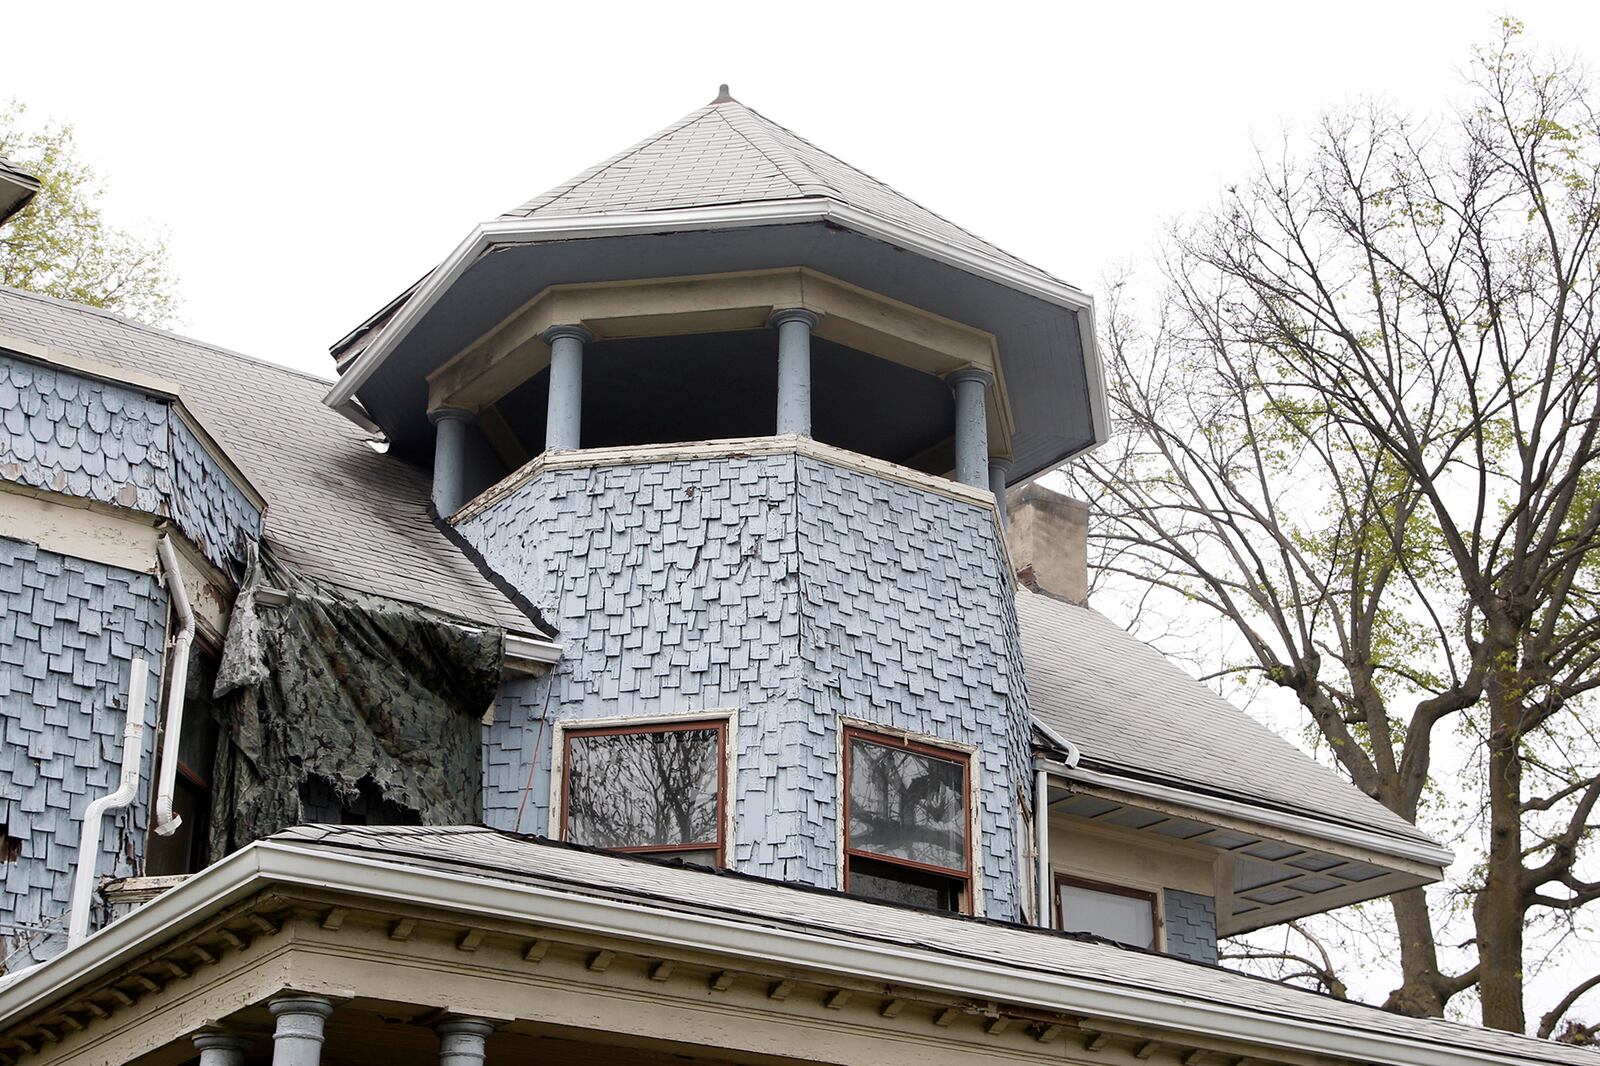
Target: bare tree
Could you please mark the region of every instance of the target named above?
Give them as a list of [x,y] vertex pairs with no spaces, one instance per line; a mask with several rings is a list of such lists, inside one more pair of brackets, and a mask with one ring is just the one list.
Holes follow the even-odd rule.
[[1581,713],[1600,677],[1600,251],[1600,123],[1589,78],[1573,64],[1523,51],[1516,22],[1505,20],[1497,41],[1473,55],[1469,103],[1447,120],[1422,124],[1375,104],[1325,117],[1302,151],[1260,157],[1250,181],[1227,190],[1216,210],[1173,233],[1162,258],[1160,307],[1139,320],[1115,292],[1106,339],[1119,439],[1077,469],[1078,489],[1097,502],[1096,566],[1220,615],[1249,651],[1239,668],[1293,694],[1329,754],[1360,788],[1409,821],[1439,801],[1441,773],[1471,794],[1484,860],[1462,879],[1471,904],[1473,962],[1443,972],[1431,910],[1421,889],[1392,897],[1402,976],[1387,1005],[1412,1014],[1439,1015],[1452,997],[1475,988],[1487,1026],[1524,1030],[1524,936],[1530,923],[1569,922],[1600,893],[1582,863],[1600,822],[1600,744]]

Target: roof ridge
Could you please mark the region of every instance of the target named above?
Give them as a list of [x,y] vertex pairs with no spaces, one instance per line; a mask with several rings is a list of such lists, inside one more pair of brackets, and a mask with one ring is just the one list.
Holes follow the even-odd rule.
[[833,154],[802,135],[768,117],[757,109],[741,103],[740,106],[766,124],[778,130],[850,171],[860,175],[880,188],[979,243],[993,249],[1001,255],[1049,277],[1054,278],[1048,271],[1014,254],[936,211],[873,175]]
[[707,104],[587,169],[526,201],[505,213],[511,215],[530,214],[547,206],[599,177],[625,159],[694,124],[715,109],[716,104]]
[[46,294],[0,284],[0,295],[15,296],[53,305],[61,309],[107,319],[121,326],[246,362],[272,370],[302,378],[322,386],[332,386],[336,380],[227,348],[145,323],[106,309],[83,304]]
[[[835,191],[811,168],[774,138],[761,122],[771,123],[753,109],[736,100],[729,100],[735,107],[735,114],[741,113],[763,121],[751,123],[755,134],[768,144],[766,148],[758,144],[751,131],[744,128],[745,123],[736,122],[718,110],[717,115],[728,127],[748,143],[804,195],[818,195],[834,198]],[[807,180],[800,180],[790,173],[790,167],[801,172]],[[775,153],[786,158],[790,166],[786,167],[784,162],[775,157]]]

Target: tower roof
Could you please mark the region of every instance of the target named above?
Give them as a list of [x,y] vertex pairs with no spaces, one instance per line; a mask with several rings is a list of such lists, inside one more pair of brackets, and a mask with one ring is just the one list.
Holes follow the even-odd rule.
[[1014,268],[1054,282],[1054,277],[953,223],[728,95],[726,84],[718,98],[632,146],[501,215],[502,219],[599,215],[802,200],[826,200],[908,227],[939,241],[1006,262]]
[[1093,301],[1087,294],[976,236],[732,98],[725,86],[716,99],[603,162],[475,229],[436,269],[332,347],[341,377],[324,401],[355,419],[378,423],[399,453],[422,462],[434,436],[427,414],[431,374],[554,287],[716,276],[799,267],[988,335],[998,354],[1000,417],[1009,420],[1013,481],[1031,478],[1106,438],[1104,389],[1094,340]]

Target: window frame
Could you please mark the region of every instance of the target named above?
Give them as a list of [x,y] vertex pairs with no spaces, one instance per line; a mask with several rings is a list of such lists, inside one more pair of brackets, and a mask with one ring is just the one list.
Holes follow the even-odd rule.
[[624,718],[574,719],[555,722],[552,741],[552,794],[559,788],[559,802],[550,803],[550,835],[552,839],[569,842],[566,833],[570,778],[567,770],[571,737],[713,730],[717,736],[717,841],[713,844],[695,844],[641,845],[595,849],[611,853],[647,856],[664,853],[703,852],[712,853],[716,867],[727,867],[733,832],[733,807],[729,802],[728,789],[735,777],[734,746],[729,741],[730,735],[736,735],[737,717],[733,710],[714,710],[689,714]]
[[[1052,895],[1053,927],[1056,931],[1066,931],[1060,891],[1063,886],[1075,887],[1110,895],[1116,895],[1138,899],[1149,903],[1151,920],[1151,940],[1148,950],[1160,952],[1164,950],[1162,940],[1161,891],[1140,888],[1129,885],[1098,881],[1054,870],[1051,887]],[[1078,930],[1073,931],[1108,939],[1101,934]]]
[[[850,893],[851,859],[861,859],[943,877],[957,883],[958,913],[977,914],[974,887],[976,871],[975,854],[978,838],[973,790],[975,778],[972,749],[913,736],[905,733],[846,722],[841,728],[840,823],[841,884],[843,892]],[[850,839],[851,812],[850,797],[852,742],[857,739],[891,748],[896,748],[959,765],[962,771],[962,822],[966,840],[964,869],[948,868],[852,847]]]

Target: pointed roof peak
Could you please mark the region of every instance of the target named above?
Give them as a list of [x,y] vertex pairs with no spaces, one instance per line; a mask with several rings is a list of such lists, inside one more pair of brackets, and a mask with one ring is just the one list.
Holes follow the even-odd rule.
[[828,200],[916,230],[934,239],[1005,262],[1033,276],[1054,281],[1049,275],[931,211],[878,180],[835,157],[732,96],[724,82],[717,98],[627,149],[502,215],[502,219],[558,216],[588,216],[801,200]]

